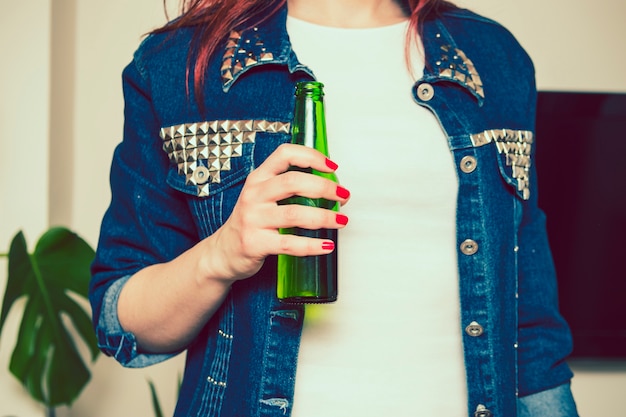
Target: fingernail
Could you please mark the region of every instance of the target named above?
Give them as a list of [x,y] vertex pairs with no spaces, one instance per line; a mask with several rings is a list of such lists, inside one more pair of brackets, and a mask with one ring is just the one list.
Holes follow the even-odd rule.
[[336,217],[336,222],[341,225],[346,225],[348,222],[348,217],[345,215],[341,214],[337,214]]
[[332,250],[336,247],[335,246],[334,242],[330,241],[326,241],[322,243],[322,249],[325,250]]
[[337,188],[336,193],[338,197],[345,199],[349,197],[350,196],[350,192],[346,189],[340,186],[337,186]]
[[327,167],[333,170],[336,170],[338,167],[338,165],[327,157],[325,162]]

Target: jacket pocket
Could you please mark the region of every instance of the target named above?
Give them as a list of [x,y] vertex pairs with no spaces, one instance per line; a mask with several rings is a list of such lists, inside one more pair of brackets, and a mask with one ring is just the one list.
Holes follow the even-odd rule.
[[491,129],[475,134],[470,135],[473,146],[478,147],[493,143],[496,147],[498,155],[498,164],[501,175],[508,184],[514,188],[517,195],[527,201],[530,197],[530,180],[531,168],[532,146],[534,136],[532,131],[507,129]]
[[171,165],[166,180],[169,186],[187,195],[191,207],[203,237],[213,233],[230,215],[246,178],[253,169],[280,144],[289,139],[290,123],[262,120],[216,120],[210,121],[175,125],[161,129],[160,135],[163,140],[163,149],[167,154]]

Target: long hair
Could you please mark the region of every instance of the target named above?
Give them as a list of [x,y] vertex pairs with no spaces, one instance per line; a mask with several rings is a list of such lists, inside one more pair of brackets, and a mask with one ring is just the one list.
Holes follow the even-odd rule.
[[[248,28],[260,23],[283,7],[287,0],[180,0],[180,16],[152,33],[166,32],[185,27],[192,27],[196,28],[188,56],[187,63],[187,86],[189,86],[189,80],[193,78],[194,91],[197,98],[201,97],[209,60],[218,51],[226,37],[232,30]],[[410,15],[406,46],[407,58],[410,43],[415,42],[417,33],[421,33],[423,23],[427,18],[452,5],[444,0],[398,0]]]

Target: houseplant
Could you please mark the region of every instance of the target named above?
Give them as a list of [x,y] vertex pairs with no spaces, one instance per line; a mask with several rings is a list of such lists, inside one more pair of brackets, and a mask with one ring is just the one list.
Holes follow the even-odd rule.
[[90,316],[81,305],[87,297],[90,274],[89,268],[94,256],[94,250],[78,235],[63,227],[53,227],[44,233],[37,243],[33,253],[29,253],[24,235],[20,230],[12,240],[8,254],[0,255],[8,258],[8,275],[0,312],[0,336],[10,310],[18,299],[25,298],[22,316],[16,343],[10,359],[9,370],[22,384],[33,399],[45,405],[48,417],[54,416],[54,408],[61,405],[71,405],[90,379],[90,372],[75,343],[80,338],[87,348],[91,361],[95,360],[99,352],[91,324]]

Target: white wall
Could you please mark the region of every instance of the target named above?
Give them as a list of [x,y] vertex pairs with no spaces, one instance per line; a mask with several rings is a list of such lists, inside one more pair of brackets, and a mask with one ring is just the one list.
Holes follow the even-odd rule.
[[626,15],[626,2],[622,0],[571,1],[561,0],[462,0],[455,2],[497,20],[509,28],[531,55],[535,63],[538,89],[549,90],[611,91],[626,92],[626,78],[624,74],[624,66],[626,58],[619,48],[626,33],[624,22]]
[[[24,229],[31,245],[49,224],[69,225],[95,246],[100,219],[109,201],[108,171],[113,148],[122,136],[122,103],[120,74],[144,33],[164,22],[161,0],[111,0],[104,2],[85,0],[36,0],[28,2],[5,2],[0,19],[0,123],[2,130],[0,142],[0,252],[5,252],[10,239],[19,228]],[[474,9],[505,24],[527,49],[535,61],[538,87],[542,89],[626,92],[625,58],[621,44],[626,37],[626,4],[623,0],[565,1],[460,0],[458,4]],[[126,370],[109,358],[101,357],[93,369],[93,379],[72,409],[59,410],[59,416],[106,417],[152,416],[146,377],[156,379],[167,415],[173,408],[177,380],[183,357],[147,370]],[[626,387],[626,365],[586,363],[577,365],[573,387],[582,416],[626,416],[626,397],[621,393]],[[6,370],[18,318],[14,313],[0,342],[0,416],[40,417],[44,414],[39,406],[32,404]],[[0,288],[4,288],[6,263],[0,260]]]
[[[29,242],[36,240],[47,225],[48,197],[47,173],[48,169],[48,133],[49,122],[48,111],[50,46],[48,40],[50,28],[50,0],[38,0],[31,2],[4,2],[0,16],[0,148],[0,253],[7,253],[11,238],[22,228]],[[42,416],[40,407],[29,401],[24,401],[25,396],[21,387],[8,372],[9,355],[14,345],[14,338],[6,335],[16,334],[20,317],[11,313],[0,340],[0,417],[11,413],[17,416]],[[0,293],[4,293],[7,263],[0,258]]]

